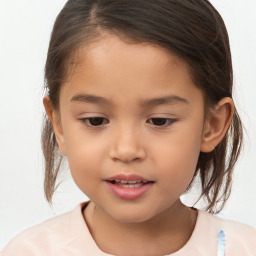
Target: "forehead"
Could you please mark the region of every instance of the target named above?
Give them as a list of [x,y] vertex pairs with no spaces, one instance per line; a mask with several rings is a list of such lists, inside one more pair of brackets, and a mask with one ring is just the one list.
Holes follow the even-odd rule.
[[95,58],[99,60],[106,55],[110,55],[115,58],[124,58],[128,60],[132,58],[134,62],[139,60],[146,61],[150,60],[149,65],[154,60],[154,65],[157,63],[161,65],[172,64],[185,64],[178,57],[166,49],[158,45],[147,42],[133,42],[132,40],[117,36],[118,35],[104,34],[99,41],[93,43],[88,45],[87,49],[85,51],[86,56]]
[[139,67],[145,70],[152,69],[157,70],[157,68],[164,69],[169,68],[172,66],[177,66],[189,70],[189,64],[167,49],[155,44],[147,42],[137,42],[124,36],[120,36],[108,33],[102,33],[95,38],[95,39],[84,46],[78,48],[74,53],[72,57],[72,63],[74,67],[73,71],[71,75],[81,71],[86,66],[88,68],[94,65],[99,67],[111,63],[113,65],[122,65],[122,69],[129,68],[129,67],[123,65],[133,63],[134,68]]
[[63,86],[62,91],[69,93],[69,100],[74,97],[74,93],[83,92],[90,94],[100,93],[113,99],[119,96],[120,97],[131,95],[135,99],[151,97],[160,97],[167,93],[179,96],[185,96],[191,94],[191,90],[196,88],[190,76],[188,65],[182,60],[168,50],[152,44],[146,43],[130,43],[120,39],[119,37],[111,35],[107,35],[100,40],[90,44],[80,49],[76,54],[76,65],[67,82]]

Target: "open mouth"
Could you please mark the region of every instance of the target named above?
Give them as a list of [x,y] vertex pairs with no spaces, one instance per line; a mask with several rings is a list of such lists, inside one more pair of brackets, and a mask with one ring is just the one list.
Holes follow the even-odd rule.
[[135,188],[143,186],[149,183],[154,183],[149,181],[133,180],[129,180],[131,181],[123,180],[115,179],[113,180],[109,180],[109,182],[117,186],[125,188]]
[[113,177],[109,178],[105,180],[108,188],[112,193],[114,195],[119,198],[123,200],[134,200],[140,198],[150,190],[155,182],[156,181],[151,181],[144,178],[138,175],[133,174],[129,175],[126,175],[120,174]]

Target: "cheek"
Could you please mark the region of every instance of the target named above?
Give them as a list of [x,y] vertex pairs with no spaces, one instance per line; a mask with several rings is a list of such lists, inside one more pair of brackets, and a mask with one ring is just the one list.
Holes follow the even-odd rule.
[[94,148],[93,145],[88,146],[79,144],[78,146],[72,148],[70,144],[70,151],[68,156],[67,156],[71,174],[76,185],[87,197],[92,198],[101,192],[94,188],[99,186],[100,179],[100,173],[101,167],[100,169],[101,164],[99,154],[101,153],[97,151],[97,147]]
[[184,193],[191,182],[193,178],[198,159],[198,154],[186,155],[184,151],[180,154],[174,150],[172,155],[168,157],[162,157],[161,166],[162,172],[159,177],[159,183],[163,184],[160,187],[162,195],[171,195],[175,198],[179,197]]
[[68,147],[69,150],[67,156],[68,158],[71,171],[80,173],[80,175],[90,175],[95,173],[95,169],[100,165],[101,153],[99,150],[99,146],[98,146],[94,144],[86,144],[89,142],[84,142],[83,144],[82,140],[80,143],[72,143],[72,145],[69,144]]
[[65,132],[65,140],[67,151],[67,156],[71,173],[74,180],[78,187],[83,190],[91,184],[95,184],[99,179],[100,172],[101,168],[100,167],[102,163],[104,152],[104,145],[102,140],[100,140],[99,136],[89,136],[85,134],[83,127],[69,127]]
[[67,152],[68,157],[75,160],[79,162],[88,162],[89,163],[88,159],[92,160],[99,155],[102,151],[104,145],[104,141],[103,141],[101,136],[94,131],[88,131],[88,128],[83,125],[80,121],[75,120],[71,117],[69,117],[63,121],[63,125],[64,129],[63,129],[65,141]]
[[194,133],[190,130],[183,130],[180,126],[179,132],[173,133],[174,136],[171,136],[162,143],[158,143],[155,140],[154,160],[157,164],[161,173],[161,179],[166,185],[162,187],[167,191],[173,191],[173,193],[183,193],[192,180],[197,164],[200,151],[201,137],[198,131]]
[[198,156],[200,152],[201,138],[201,126],[197,127],[199,128],[190,129],[190,127],[185,124],[184,126],[180,126],[175,130],[171,131],[169,135],[164,137],[160,141],[157,137],[152,141],[151,148],[153,148],[155,152],[151,155],[155,155],[159,156],[154,159],[161,159],[161,163],[167,163],[178,164],[178,166],[188,165],[189,167],[192,163],[197,162]]

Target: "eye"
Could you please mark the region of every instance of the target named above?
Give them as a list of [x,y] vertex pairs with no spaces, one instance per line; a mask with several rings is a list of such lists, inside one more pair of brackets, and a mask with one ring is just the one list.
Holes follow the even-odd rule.
[[89,117],[91,118],[87,118],[79,119],[88,126],[93,127],[101,126],[108,123],[109,122],[106,118],[100,117]]
[[155,126],[165,127],[171,125],[174,121],[175,123],[175,119],[167,118],[151,118],[147,120],[147,123],[149,123]]

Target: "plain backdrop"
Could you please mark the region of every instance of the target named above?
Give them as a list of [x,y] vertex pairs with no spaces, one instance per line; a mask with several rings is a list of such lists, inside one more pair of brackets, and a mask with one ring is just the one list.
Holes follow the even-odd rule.
[[[66,167],[61,177],[64,181],[54,196],[54,204],[50,208],[43,195],[43,162],[40,143],[41,124],[43,112],[42,100],[44,80],[43,76],[48,44],[52,27],[56,16],[66,1],[62,0],[0,0],[0,249],[16,234],[26,228],[58,214],[71,210],[80,202],[88,199],[74,185]],[[256,227],[256,171],[255,167],[256,149],[256,22],[255,14],[256,6],[256,0],[211,0],[212,3],[222,15],[229,32],[232,52],[235,78],[235,99],[247,132],[245,140],[245,147],[239,162],[236,167],[235,176],[232,195],[225,209],[221,212],[220,216],[240,221]],[[193,196],[187,195],[183,201],[190,203]]]

